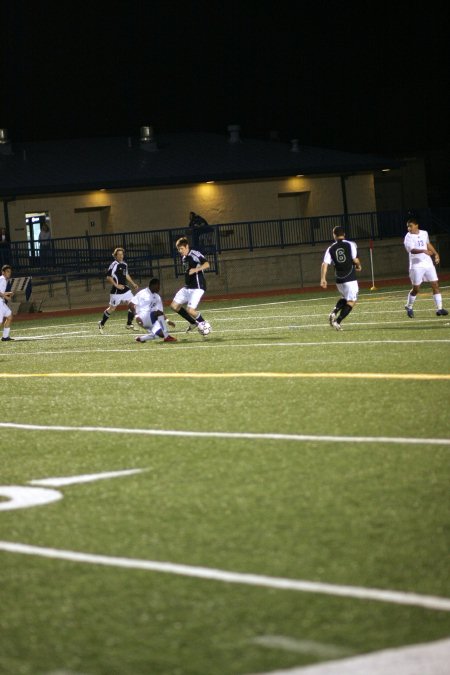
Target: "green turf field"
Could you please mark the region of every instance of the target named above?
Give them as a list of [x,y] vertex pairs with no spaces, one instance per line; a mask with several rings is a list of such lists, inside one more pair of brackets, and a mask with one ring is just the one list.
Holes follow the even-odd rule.
[[[14,342],[0,344],[0,673],[7,675],[245,675],[303,667],[386,649],[434,642],[450,636],[449,534],[450,374],[450,317],[435,317],[430,293],[421,293],[411,321],[403,309],[407,290],[390,288],[364,293],[340,333],[330,328],[327,318],[337,294],[329,292],[203,303],[203,313],[214,329],[209,338],[183,333],[186,324],[176,316],[175,343],[137,343],[125,327],[125,313],[117,312],[108,322],[104,336],[98,334],[96,314],[13,323]],[[450,288],[444,287],[444,306],[450,307]]]

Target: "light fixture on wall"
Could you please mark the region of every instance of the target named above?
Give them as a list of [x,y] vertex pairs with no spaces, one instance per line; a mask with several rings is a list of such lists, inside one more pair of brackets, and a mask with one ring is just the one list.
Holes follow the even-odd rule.
[[158,149],[157,144],[155,139],[154,130],[152,126],[140,126],[140,145],[141,149],[148,151],[155,151]]

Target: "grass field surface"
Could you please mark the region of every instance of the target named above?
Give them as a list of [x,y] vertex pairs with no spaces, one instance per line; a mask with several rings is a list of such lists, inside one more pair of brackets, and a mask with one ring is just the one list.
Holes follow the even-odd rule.
[[[125,326],[125,313],[115,313],[100,336],[94,314],[13,323],[13,341],[0,347],[0,673],[7,675],[244,675],[259,673],[412,673],[423,658],[429,675],[437,675],[450,654],[449,514],[450,394],[450,318],[436,317],[430,293],[421,293],[411,321],[404,310],[406,287],[364,292],[340,333],[330,328],[327,320],[337,294],[328,292],[204,302],[203,314],[214,330],[207,338],[184,332],[186,324],[176,315],[175,343],[137,343]],[[444,306],[450,307],[450,288],[443,287]]]

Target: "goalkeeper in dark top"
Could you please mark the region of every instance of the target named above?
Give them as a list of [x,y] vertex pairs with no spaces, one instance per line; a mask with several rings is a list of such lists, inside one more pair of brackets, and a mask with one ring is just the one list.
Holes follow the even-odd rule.
[[335,280],[336,286],[341,295],[333,310],[329,315],[329,320],[330,326],[336,330],[342,330],[341,323],[350,313],[357,301],[359,289],[356,273],[361,271],[361,266],[360,261],[357,255],[357,248],[355,243],[345,239],[345,232],[343,226],[336,226],[333,230],[333,236],[335,243],[328,247],[324,255],[321,270],[320,286],[326,290],[327,286],[326,276],[329,265],[334,265],[335,271]]

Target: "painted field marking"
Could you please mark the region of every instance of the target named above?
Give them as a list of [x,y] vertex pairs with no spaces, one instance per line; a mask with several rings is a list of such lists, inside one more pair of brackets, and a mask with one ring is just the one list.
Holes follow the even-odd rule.
[[[309,379],[313,378],[324,379],[374,379],[397,380],[418,380],[422,381],[433,380],[450,380],[450,374],[434,373],[352,373],[340,372],[330,373],[322,372],[318,373],[298,372],[270,372],[202,373],[196,372],[192,373],[186,372],[124,372],[120,374],[124,378],[177,379],[203,379],[258,378],[281,379]],[[0,373],[0,378],[7,379],[40,378],[117,378],[117,373],[113,372],[51,372],[47,373]]]
[[[205,344],[205,342],[184,344],[179,346],[171,345],[170,349],[162,348],[156,353],[166,355],[176,350],[197,350],[236,349],[273,348],[284,347],[282,348],[314,347],[335,346],[344,347],[350,345],[373,346],[378,345],[417,344],[417,339],[353,340],[330,340],[325,343],[321,341],[297,342],[269,342],[265,343],[255,342],[243,344],[236,344],[232,343],[222,344],[211,343]],[[93,349],[91,345],[83,349],[70,349],[70,354],[103,353],[127,353],[142,356],[142,350],[134,347],[108,348]],[[41,350],[43,351],[24,352],[9,351],[2,353],[2,358],[18,358],[23,359],[24,356],[67,355],[67,350]],[[421,342],[421,349],[439,342],[445,344],[450,343],[450,339],[429,339]],[[146,352],[152,355],[156,352]],[[0,372],[0,378],[4,375]]]
[[278,635],[261,635],[250,640],[250,643],[270,649],[276,649],[303,654],[310,654],[327,659],[335,658],[335,659],[353,654],[353,650],[347,649],[334,644],[324,643],[312,640],[296,639],[288,636]]
[[133,469],[111,472],[107,472],[74,476],[42,479],[29,481],[29,485],[33,487],[13,485],[0,486],[0,497],[6,497],[7,501],[0,500],[0,511],[13,510],[45,505],[59,500],[64,497],[60,491],[48,487],[61,487],[107,479],[126,476],[142,472],[145,469]]
[[7,511],[45,505],[62,499],[63,495],[58,491],[53,489],[34,487],[28,487],[13,485],[8,486],[0,486],[0,498],[5,497],[7,501],[0,500],[0,511]]
[[143,472],[145,469],[128,469],[130,470],[125,470],[105,472],[94,474],[75,475],[75,476],[47,478],[29,481],[30,485],[61,487],[107,479],[132,475]]
[[290,441],[305,442],[348,443],[372,443],[418,445],[450,445],[450,439],[438,438],[391,437],[351,436],[332,436],[297,434],[267,433],[233,432],[198,431],[176,430],[126,428],[81,426],[77,427],[62,425],[41,425],[6,422],[0,422],[0,428],[6,428],[29,431],[49,431],[103,433],[125,434],[151,436],[164,436],[181,437],[231,439]]
[[403,647],[391,648],[338,660],[319,663],[262,673],[253,673],[253,675],[386,675],[448,675],[448,665],[450,661],[450,639],[444,639],[433,642]]
[[421,595],[414,593],[384,590],[308,581],[246,573],[241,573],[220,569],[158,561],[101,555],[29,545],[15,542],[0,541],[0,551],[89,564],[170,574],[204,579],[218,582],[239,584],[283,590],[314,593],[413,606],[440,611],[450,611],[450,599],[436,596]]

